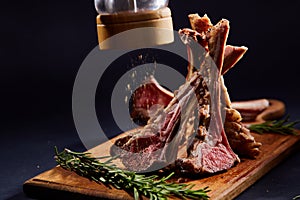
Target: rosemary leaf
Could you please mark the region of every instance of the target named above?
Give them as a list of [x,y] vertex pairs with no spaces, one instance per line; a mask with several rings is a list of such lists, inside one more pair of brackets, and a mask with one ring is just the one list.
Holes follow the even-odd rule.
[[248,126],[248,128],[252,131],[260,134],[267,133],[278,133],[284,135],[297,135],[299,134],[295,131],[294,126],[300,122],[300,121],[290,122],[289,123],[289,118],[287,115],[287,117],[281,120],[267,121],[263,123],[259,124],[253,124]]
[[55,160],[61,167],[67,170],[72,171],[82,176],[99,183],[108,184],[116,188],[125,190],[132,194],[135,200],[138,200],[143,195],[151,199],[165,200],[169,197],[178,197],[184,199],[194,199],[205,200],[209,199],[208,193],[210,190],[206,187],[202,189],[193,190],[194,185],[178,183],[171,183],[167,181],[174,175],[174,173],[159,179],[157,175],[147,176],[142,174],[138,174],[130,171],[122,170],[112,164],[112,160],[116,158],[104,157],[100,159],[109,159],[104,162],[102,162],[97,158],[92,157],[90,153],[80,153],[71,151],[67,149],[59,153],[55,146]]
[[292,199],[294,200],[296,200],[300,199],[300,195],[296,196]]

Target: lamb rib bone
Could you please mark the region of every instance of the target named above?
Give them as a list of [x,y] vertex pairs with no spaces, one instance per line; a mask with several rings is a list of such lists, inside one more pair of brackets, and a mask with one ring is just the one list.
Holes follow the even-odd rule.
[[[214,101],[211,108],[211,119],[215,119],[215,123],[210,124],[207,135],[204,142],[199,139],[195,138],[191,146],[188,158],[181,158],[176,161],[176,165],[180,168],[182,172],[195,173],[199,173],[208,172],[213,173],[228,169],[234,165],[239,159],[235,153],[232,150],[228,142],[223,126],[221,112],[221,105],[220,101],[221,93],[220,94],[221,74],[224,57],[225,46],[229,30],[229,22],[226,20],[221,20],[216,26],[210,27],[210,31],[206,33],[206,38],[208,42],[208,51],[213,60],[216,65],[210,62],[210,66],[215,66],[208,69],[210,73],[206,73],[206,77],[210,77],[214,92],[212,93],[211,100]],[[190,57],[191,66],[196,66],[195,59],[201,58],[198,51],[191,47],[190,43],[191,41],[182,36],[183,42],[187,44]],[[186,31],[179,32],[183,35]]]

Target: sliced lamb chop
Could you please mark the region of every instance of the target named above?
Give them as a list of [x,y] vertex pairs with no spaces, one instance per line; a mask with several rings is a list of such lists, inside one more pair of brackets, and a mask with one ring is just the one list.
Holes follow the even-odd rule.
[[152,106],[162,105],[160,106],[166,107],[173,98],[174,97],[173,93],[169,91],[164,88],[157,82],[153,76],[151,76],[144,84],[135,90],[130,100],[130,113],[131,117],[135,123],[142,125],[146,124],[150,117],[150,112],[155,108]]
[[[238,120],[233,120],[226,116],[224,126],[227,137],[231,147],[236,153],[242,156],[246,156],[251,158],[255,158],[259,153],[259,148],[261,145],[261,143],[256,142],[254,137],[253,137],[248,129]],[[230,107],[231,109],[231,102],[224,81],[221,81],[221,90],[223,90],[222,94],[224,94],[223,98],[224,98],[225,105],[223,106],[227,107],[226,112],[227,115]],[[218,58],[214,58],[217,56],[214,52],[214,49],[219,45],[211,44],[214,40],[212,39],[210,37],[209,42],[209,47],[211,47],[210,54],[216,62],[218,68],[223,65],[224,60],[222,60],[222,57]],[[222,40],[223,36],[219,33],[219,37],[220,39],[215,40],[221,46],[221,50],[224,50],[225,55],[225,44]],[[225,32],[227,28],[227,22],[222,20],[220,24],[219,28]],[[241,54],[242,56],[245,50],[241,49]],[[233,48],[229,47],[229,48],[233,53]],[[233,56],[231,57],[238,58],[237,56]],[[221,67],[220,71],[223,72],[223,70]],[[233,60],[231,62],[234,66]],[[230,53],[226,55],[228,57]],[[216,50],[220,53],[221,51]],[[212,33],[214,34],[218,34],[218,33]],[[228,64],[230,60],[228,59]],[[225,68],[225,73],[227,70]],[[227,67],[229,66],[231,65],[227,65]]]
[[[189,150],[187,158],[181,158],[176,161],[176,166],[178,166],[182,172],[195,173],[199,173],[208,172],[213,173],[228,169],[233,166],[235,162],[240,161],[236,154],[232,151],[224,131],[221,114],[220,94],[220,79],[224,56],[225,46],[227,40],[229,29],[229,23],[227,20],[223,20],[213,27],[207,32],[206,37],[208,40],[208,48],[210,56],[212,57],[217,66],[218,70],[214,69],[214,64],[209,68],[208,77],[210,77],[214,92],[211,94],[211,98],[214,102],[211,106],[211,119],[215,119],[215,123],[210,123],[209,129],[203,129],[204,126],[200,125],[198,129],[201,130],[202,135],[208,135],[203,142],[201,139],[195,138]],[[193,54],[194,50],[190,52]]]
[[[249,157],[253,158],[259,154],[259,148],[261,145],[261,143],[256,142],[254,138],[251,134],[249,130],[241,123],[240,117],[235,117],[238,115],[240,116],[239,112],[231,108],[231,101],[226,88],[223,78],[221,78],[221,92],[225,105],[224,105],[226,112],[225,124],[224,125],[227,137],[230,144],[234,151],[240,155]],[[217,26],[211,28],[206,35],[207,40],[208,38],[208,43],[210,54],[216,62],[216,64],[221,71],[222,76],[238,62],[247,50],[247,47],[236,47],[228,45],[226,46],[225,42],[224,37],[228,37],[224,34],[229,28],[228,22],[222,20]],[[190,20],[192,26],[194,30],[198,30],[202,31],[204,28],[198,27],[195,19],[199,20],[199,16],[193,15],[194,20]],[[218,46],[221,50],[216,52],[218,53],[223,51],[224,57],[216,55],[215,50]],[[219,29],[224,30],[217,33],[216,30],[220,30]],[[238,114],[233,115],[229,115],[233,112]],[[207,25],[201,25],[207,28]],[[235,118],[230,118],[229,116],[234,117]],[[206,19],[201,21],[207,21]],[[189,52],[192,54],[195,52]],[[216,35],[219,34],[219,36]]]

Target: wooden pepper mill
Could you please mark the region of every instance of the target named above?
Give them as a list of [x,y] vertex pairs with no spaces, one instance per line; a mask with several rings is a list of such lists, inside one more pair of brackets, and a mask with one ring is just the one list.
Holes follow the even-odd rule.
[[[147,2],[151,7],[152,10],[145,8],[139,8],[139,0],[128,0],[129,3],[124,5],[124,7],[119,7],[111,1],[112,5],[104,5],[103,0],[95,0],[95,4],[99,14],[97,17],[97,26],[98,38],[100,49],[121,49],[150,47],[153,46],[171,43],[174,41],[173,26],[171,15],[171,11],[167,6],[168,1],[164,1],[164,4],[157,9],[153,9],[153,5],[157,0],[151,0]],[[104,12],[105,6],[109,7],[112,10]],[[130,2],[134,1],[133,6],[130,6]],[[115,0],[115,2],[123,2],[120,0]],[[163,2],[158,0],[158,3]],[[141,4],[140,6],[146,6]],[[130,7],[133,8],[131,11]],[[144,0],[140,2],[145,2]],[[152,2],[152,4],[148,3]]]

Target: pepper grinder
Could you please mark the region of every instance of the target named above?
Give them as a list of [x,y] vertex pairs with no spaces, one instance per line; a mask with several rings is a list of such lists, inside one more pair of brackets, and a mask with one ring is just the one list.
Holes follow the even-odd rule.
[[[100,49],[131,48],[146,47],[171,43],[174,41],[173,26],[171,15],[171,11],[168,7],[168,0],[95,0],[95,5],[96,9],[99,14],[97,17],[97,28],[99,45]],[[122,38],[116,39],[117,34],[122,33]]]

